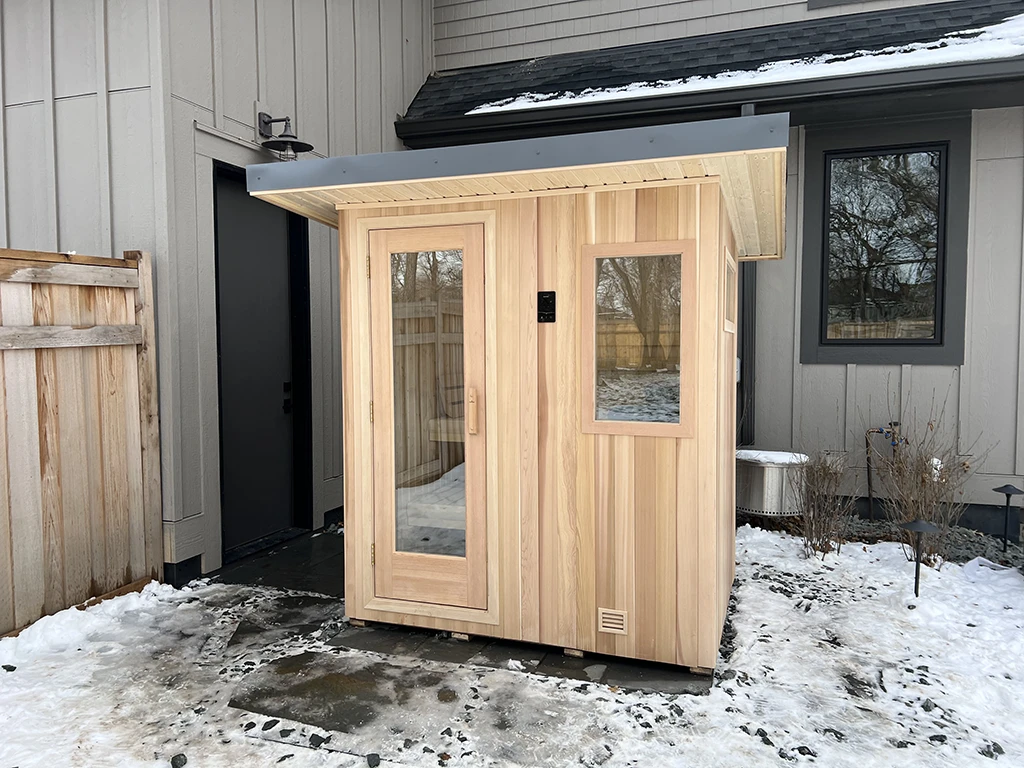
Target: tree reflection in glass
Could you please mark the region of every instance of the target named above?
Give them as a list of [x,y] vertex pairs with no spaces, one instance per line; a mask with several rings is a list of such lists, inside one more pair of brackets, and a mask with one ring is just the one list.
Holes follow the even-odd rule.
[[679,423],[680,397],[680,313],[681,255],[675,255],[602,258],[596,259],[595,419],[609,421]]
[[940,241],[940,197],[944,152],[937,149],[859,156],[833,156],[829,158],[827,245],[827,304],[826,339],[850,339],[936,339],[936,295]]

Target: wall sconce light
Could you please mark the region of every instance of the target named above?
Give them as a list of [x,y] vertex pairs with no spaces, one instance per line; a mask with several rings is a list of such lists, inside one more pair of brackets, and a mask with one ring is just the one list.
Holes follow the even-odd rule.
[[[297,153],[313,151],[313,145],[298,139],[292,130],[289,116],[281,118],[273,118],[268,112],[258,112],[258,134],[267,139],[260,143],[265,148],[280,153],[280,158],[285,161],[292,161],[296,159]],[[284,122],[284,128],[278,136],[273,135],[273,123]]]

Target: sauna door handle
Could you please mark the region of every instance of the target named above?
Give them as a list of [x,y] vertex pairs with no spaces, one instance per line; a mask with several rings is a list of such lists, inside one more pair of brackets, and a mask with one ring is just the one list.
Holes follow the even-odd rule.
[[477,392],[475,388],[468,388],[467,393],[466,418],[466,426],[469,435],[477,435],[478,429]]

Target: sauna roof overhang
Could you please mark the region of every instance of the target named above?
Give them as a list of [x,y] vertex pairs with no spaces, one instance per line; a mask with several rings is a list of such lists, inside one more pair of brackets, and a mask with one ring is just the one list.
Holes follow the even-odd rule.
[[337,211],[352,208],[496,200],[551,194],[638,188],[715,177],[721,184],[741,260],[780,258],[783,251],[786,148],[790,122],[784,113],[480,144],[248,166],[247,185],[251,195],[329,226],[338,226]]

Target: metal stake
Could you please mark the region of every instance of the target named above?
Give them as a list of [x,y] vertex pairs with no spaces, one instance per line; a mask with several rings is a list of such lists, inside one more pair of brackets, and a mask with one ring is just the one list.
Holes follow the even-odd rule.
[[927,521],[918,519],[901,525],[902,528],[914,532],[915,536],[915,597],[919,597],[920,577],[920,568],[922,556],[922,536],[924,532],[932,533],[940,531],[939,527]]
[[921,531],[915,531],[915,597],[919,597],[920,574],[920,570],[922,550],[922,535]]
[[993,489],[994,492],[1005,494],[1004,528],[1003,537],[1003,553],[1007,552],[1010,527],[1010,512],[1011,496],[1024,494],[1023,491],[1010,484],[1007,484]]

